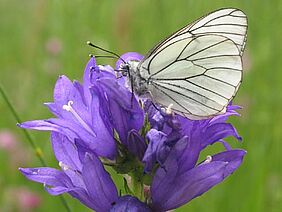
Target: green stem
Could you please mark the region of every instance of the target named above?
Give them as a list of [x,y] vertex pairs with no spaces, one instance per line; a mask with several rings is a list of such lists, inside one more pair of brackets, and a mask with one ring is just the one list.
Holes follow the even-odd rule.
[[144,199],[144,189],[142,175],[143,171],[137,169],[135,170],[130,174],[131,178],[131,188],[135,196],[139,198],[142,202]]
[[[29,133],[26,129],[22,129],[24,134],[32,148],[34,149],[35,153],[35,154],[39,159],[41,163],[44,166],[48,166],[43,158],[43,154],[41,149],[36,145],[34,141],[31,137]],[[20,118],[15,109],[9,100],[1,85],[0,86],[0,92],[3,97],[3,98],[11,112],[18,123],[22,123],[21,119]],[[66,211],[71,212],[71,210],[66,201],[64,197],[62,196],[60,196],[61,201],[64,206],[66,209]]]
[[60,200],[61,202],[64,206],[67,212],[71,212],[71,210],[66,200],[63,195],[58,196],[60,197]]

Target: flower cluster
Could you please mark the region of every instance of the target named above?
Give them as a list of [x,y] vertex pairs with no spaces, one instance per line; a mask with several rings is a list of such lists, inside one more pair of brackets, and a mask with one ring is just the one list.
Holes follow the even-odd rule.
[[[45,189],[52,195],[58,195],[66,192],[88,207],[96,211],[166,211],[180,207],[222,181],[239,167],[246,152],[239,149],[232,149],[223,139],[229,136],[233,136],[240,141],[240,137],[233,126],[225,121],[230,115],[239,115],[235,110],[240,108],[237,106],[229,105],[226,113],[209,119],[193,121],[173,113],[169,113],[155,105],[148,99],[139,99],[133,95],[128,87],[126,78],[118,76],[112,67],[96,65],[95,57],[92,57],[86,66],[82,84],[76,81],[72,82],[65,76],[60,76],[54,90],[54,102],[45,104],[56,117],[45,120],[30,121],[19,124],[20,127],[39,130],[51,130],[51,142],[56,158],[59,162],[60,170],[48,167],[32,168],[20,168],[21,172],[29,179],[44,184]],[[199,162],[199,156],[202,150],[218,141],[223,144],[224,151],[206,157],[205,161]],[[118,189],[104,166],[109,166],[124,178],[125,184],[122,194],[118,194]],[[143,57],[136,53],[126,53],[116,64],[117,70],[124,61],[133,60],[140,61]]]

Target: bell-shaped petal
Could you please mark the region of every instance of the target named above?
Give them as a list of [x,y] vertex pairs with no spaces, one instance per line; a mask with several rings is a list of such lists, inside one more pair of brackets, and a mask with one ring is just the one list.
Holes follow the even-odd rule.
[[128,135],[128,145],[127,147],[130,153],[138,157],[141,162],[143,158],[147,147],[147,143],[146,145],[144,138],[139,135],[138,131],[137,131],[133,129],[133,130],[130,131]]
[[167,145],[165,143],[167,139],[167,135],[160,131],[154,130],[156,129],[151,129],[147,134],[147,139],[149,140],[149,144],[145,153],[143,160],[142,160],[145,165],[144,169],[146,173],[147,172],[153,171],[152,170],[156,162],[158,162],[162,167],[162,165],[166,159],[167,156],[169,151],[170,151],[170,147]]
[[81,202],[90,208],[95,209],[96,206],[93,204],[93,200],[89,197],[87,193],[83,188],[74,186],[72,182],[73,179],[69,178],[64,172],[51,168],[45,167],[47,168],[44,167],[40,168],[21,168],[19,169],[25,177],[29,179],[30,180],[44,184],[45,189],[49,194],[54,195],[59,195],[67,192],[68,193],[75,198],[76,198]]
[[92,85],[91,80],[91,76],[93,71],[96,67],[96,62],[94,57],[91,57],[86,66],[84,71],[83,80],[83,90],[85,102],[88,107],[90,105],[91,97],[90,88]]
[[[153,181],[151,190],[152,194],[153,208],[157,211],[165,211],[173,209],[185,204],[194,198],[200,196],[214,186],[222,181],[236,170],[240,165],[246,152],[243,150],[233,150],[222,152],[213,156],[199,165],[180,174],[178,171],[179,168],[178,163],[178,156],[177,151],[173,150],[164,164],[165,169],[160,167],[157,171]],[[178,143],[174,146],[178,149]]]
[[144,118],[144,114],[137,101],[131,92],[127,89],[111,79],[107,78],[104,78],[97,81],[99,88],[106,96],[103,103],[101,102],[103,109],[108,110],[108,112],[103,112],[106,114],[110,114],[109,121],[114,129],[117,131],[122,142],[127,146],[127,139],[129,131],[133,129],[138,130],[142,127]]
[[[40,120],[30,121],[19,124],[20,127],[25,128],[38,130],[53,131],[66,135],[70,140],[74,142],[75,138],[81,140],[84,144],[86,146],[97,154],[111,159],[115,158],[116,150],[115,143],[112,136],[109,133],[107,128],[103,128],[99,131],[97,135],[91,133],[91,129],[88,130],[77,123],[68,121],[64,119],[59,119],[53,118],[46,120]],[[104,135],[107,134],[107,136]]]
[[45,167],[41,167],[39,168],[21,168],[19,169],[25,177],[29,179],[30,180],[41,183],[47,186],[49,186],[58,191],[60,190],[61,192],[52,193],[51,189],[51,194],[59,195],[60,194],[68,191],[69,190],[73,189],[73,186],[70,178],[63,172],[56,169]]
[[[79,146],[76,146],[76,151],[75,153],[71,142],[64,136],[57,133],[52,133],[52,142],[56,157],[60,160],[59,164],[63,171],[47,167],[35,168],[20,168],[20,171],[30,180],[44,184],[46,191],[52,195],[58,195],[66,192],[90,208],[98,212],[109,211],[113,204],[117,202],[118,198],[118,192],[109,174],[107,173],[98,157],[94,154],[87,152]],[[78,156],[79,152],[84,152],[84,157],[82,162]],[[58,144],[60,140],[63,144]],[[73,152],[73,158],[70,157]]]
[[68,137],[72,142],[76,139],[83,143],[82,145],[93,151],[100,156],[106,157],[110,159],[114,159],[116,155],[116,147],[113,135],[113,128],[107,124],[109,113],[106,117],[102,112],[101,96],[93,95],[91,89],[93,78],[98,79],[100,77],[110,76],[114,79],[114,74],[106,67],[97,67],[95,60],[92,56],[86,66],[83,80],[84,80],[83,86],[78,81],[72,82],[65,76],[60,76],[56,83],[54,90],[54,103],[46,103],[45,105],[49,108],[52,113],[58,117],[57,119],[52,118],[52,119],[32,121],[19,124],[20,127],[39,130],[48,130],[61,133]]
[[108,211],[117,200],[118,196],[118,193],[114,183],[113,182],[110,176],[105,170],[102,164],[98,158],[93,154],[89,154],[87,153],[86,152],[85,157],[83,164],[82,173],[82,177],[85,183],[88,192],[90,196],[93,200],[93,204],[97,205],[96,211]]
[[202,143],[201,144],[202,148],[204,148],[208,145],[212,145],[213,143],[225,138],[229,136],[233,136],[234,137],[238,140],[241,141],[242,139],[237,132],[233,125],[228,123],[216,123],[212,125],[207,127],[204,134],[203,135]]
[[74,143],[70,141],[67,137],[62,134],[56,132],[52,132],[51,135],[51,140],[54,153],[56,158],[59,163],[61,163],[65,165],[73,170],[81,171],[81,169],[82,165],[78,155],[77,148]]
[[227,107],[226,112],[223,114],[221,114],[212,118],[210,121],[210,123],[214,124],[215,123],[221,123],[226,122],[229,117],[234,115],[235,116],[240,116],[240,115],[236,110],[242,109],[241,108],[241,107],[236,105],[232,105],[231,101]]
[[[85,104],[84,103],[84,99],[82,95],[81,97],[81,93],[77,86],[76,86],[65,76],[60,76],[56,83],[54,90],[54,102],[57,108],[57,111],[60,115],[60,117],[73,122],[79,122],[78,117],[82,117],[81,118],[85,123],[90,124],[90,118],[88,115],[87,108]],[[76,116],[72,111],[66,110],[66,106],[68,106],[71,102],[71,107],[74,112],[78,115]]]

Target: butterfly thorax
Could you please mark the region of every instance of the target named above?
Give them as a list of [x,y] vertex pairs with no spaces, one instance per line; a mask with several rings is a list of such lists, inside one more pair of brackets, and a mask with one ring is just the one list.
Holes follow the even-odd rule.
[[141,96],[147,93],[148,92],[147,88],[148,86],[148,82],[146,79],[142,78],[139,71],[139,66],[138,68],[139,61],[138,61],[131,60],[129,61],[121,67],[121,69],[127,72],[128,79],[128,83],[133,89],[134,93],[138,95],[139,96]]

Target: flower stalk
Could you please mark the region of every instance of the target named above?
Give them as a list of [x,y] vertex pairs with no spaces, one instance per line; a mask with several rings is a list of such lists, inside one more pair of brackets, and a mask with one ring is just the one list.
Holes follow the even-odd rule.
[[[46,166],[46,164],[43,158],[43,153],[41,149],[35,143],[26,129],[22,129],[25,136],[29,143],[33,149],[35,153],[35,154],[38,158],[43,166]],[[17,123],[21,123],[22,122],[18,114],[10,101],[1,85],[0,86],[0,91],[5,103],[6,103],[9,109],[17,122]]]

